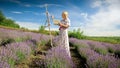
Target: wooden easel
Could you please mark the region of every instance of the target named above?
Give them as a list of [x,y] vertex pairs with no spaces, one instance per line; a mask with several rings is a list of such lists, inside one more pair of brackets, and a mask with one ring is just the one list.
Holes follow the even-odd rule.
[[48,9],[48,5],[46,4],[45,3],[46,13],[47,21],[46,21],[48,25],[47,26],[49,30],[50,39],[51,45],[53,48],[52,38],[50,25],[50,17],[47,7]]

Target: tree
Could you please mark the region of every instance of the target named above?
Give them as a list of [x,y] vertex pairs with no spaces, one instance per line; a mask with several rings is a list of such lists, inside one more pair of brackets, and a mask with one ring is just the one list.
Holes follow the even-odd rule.
[[14,20],[9,19],[5,19],[5,21],[4,19],[2,25],[5,26],[17,28],[21,28],[20,27],[17,23],[16,24]]
[[40,32],[42,32],[46,29],[45,28],[44,26],[40,26],[39,29]]
[[1,10],[0,13],[0,22],[2,22],[5,18],[5,17],[2,12]]
[[16,28],[20,28],[20,26],[16,23],[15,22],[15,21],[11,19],[7,19],[2,12],[1,10],[0,13],[0,25],[10,27]]
[[79,27],[76,31],[75,28],[73,31],[69,31],[69,37],[72,37],[80,39],[84,39],[86,37],[83,35],[83,31],[79,30],[81,29]]

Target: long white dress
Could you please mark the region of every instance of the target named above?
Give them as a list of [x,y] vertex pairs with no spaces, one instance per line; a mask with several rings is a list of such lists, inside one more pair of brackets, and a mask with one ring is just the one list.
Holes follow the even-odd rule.
[[[68,31],[68,27],[67,29],[61,28],[60,31],[59,35],[60,41],[61,42],[60,45],[64,47],[66,49],[66,53],[67,52],[69,57],[71,57],[70,53],[69,42]],[[70,26],[70,21],[68,17],[66,20],[61,20],[61,23],[66,24]]]

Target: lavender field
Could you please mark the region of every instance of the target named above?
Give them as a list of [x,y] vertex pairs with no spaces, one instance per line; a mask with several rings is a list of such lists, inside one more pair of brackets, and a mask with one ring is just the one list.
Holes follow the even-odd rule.
[[59,43],[55,43],[56,42],[58,41],[57,37],[55,37],[53,36],[54,41],[53,41],[55,46],[53,47],[50,46],[50,37],[49,35],[39,34],[41,33],[26,32],[19,30],[13,30],[2,28],[0,28],[0,68],[120,68],[120,44],[114,44],[102,42],[93,41],[91,40],[82,40],[74,38],[69,38],[70,44],[71,58],[68,56],[66,50],[59,46]]
[[120,44],[113,44],[101,42],[94,41],[88,40],[79,40],[74,38],[70,38],[70,41],[71,45],[75,46],[77,50],[81,56],[85,61],[86,65],[87,68],[120,68]]

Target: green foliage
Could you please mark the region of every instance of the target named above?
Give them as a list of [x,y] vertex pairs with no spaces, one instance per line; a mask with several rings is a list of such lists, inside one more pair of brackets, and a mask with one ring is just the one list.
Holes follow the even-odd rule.
[[[40,26],[39,29],[39,33],[40,33],[44,34],[49,35],[50,33],[47,29],[46,31],[44,26]],[[59,34],[58,31],[52,31],[51,30],[51,34],[55,36]],[[35,32],[34,30],[33,32]],[[37,31],[36,30],[36,32],[37,32]]]
[[46,41],[42,41],[41,40],[40,45],[44,46],[44,45],[48,43]]
[[8,60],[9,65],[10,63],[10,68],[14,68],[15,64],[16,61],[14,59],[10,58]]
[[65,68],[68,67],[64,64],[66,63],[65,60],[62,60],[57,58],[53,58],[53,59],[52,63],[47,63],[47,68]]
[[45,28],[44,26],[40,26],[39,29],[40,32],[42,32],[46,29]]
[[24,27],[19,28],[22,29],[24,31],[29,31],[29,29]]
[[16,28],[20,28],[20,26],[12,20],[11,19],[7,19],[3,14],[1,10],[0,13],[0,25],[10,27]]
[[15,43],[16,42],[19,42],[26,41],[31,39],[31,37],[27,36],[25,37],[20,37],[14,38]]
[[120,44],[120,37],[86,37],[85,39],[97,41],[101,42],[105,42],[115,44]]
[[17,28],[21,27],[12,20],[10,19],[4,19],[1,23],[0,21],[0,25],[5,26],[16,28]]
[[79,39],[84,39],[86,37],[83,35],[83,31],[82,31],[79,29],[75,30],[75,28],[73,31],[69,31],[69,37],[71,37]]
[[108,54],[108,53],[107,49],[97,48],[95,48],[95,51],[99,53],[104,55]]
[[0,12],[0,22],[2,22],[5,18],[1,10]]
[[20,62],[25,59],[25,54],[23,52],[19,51],[17,51],[16,54]]

